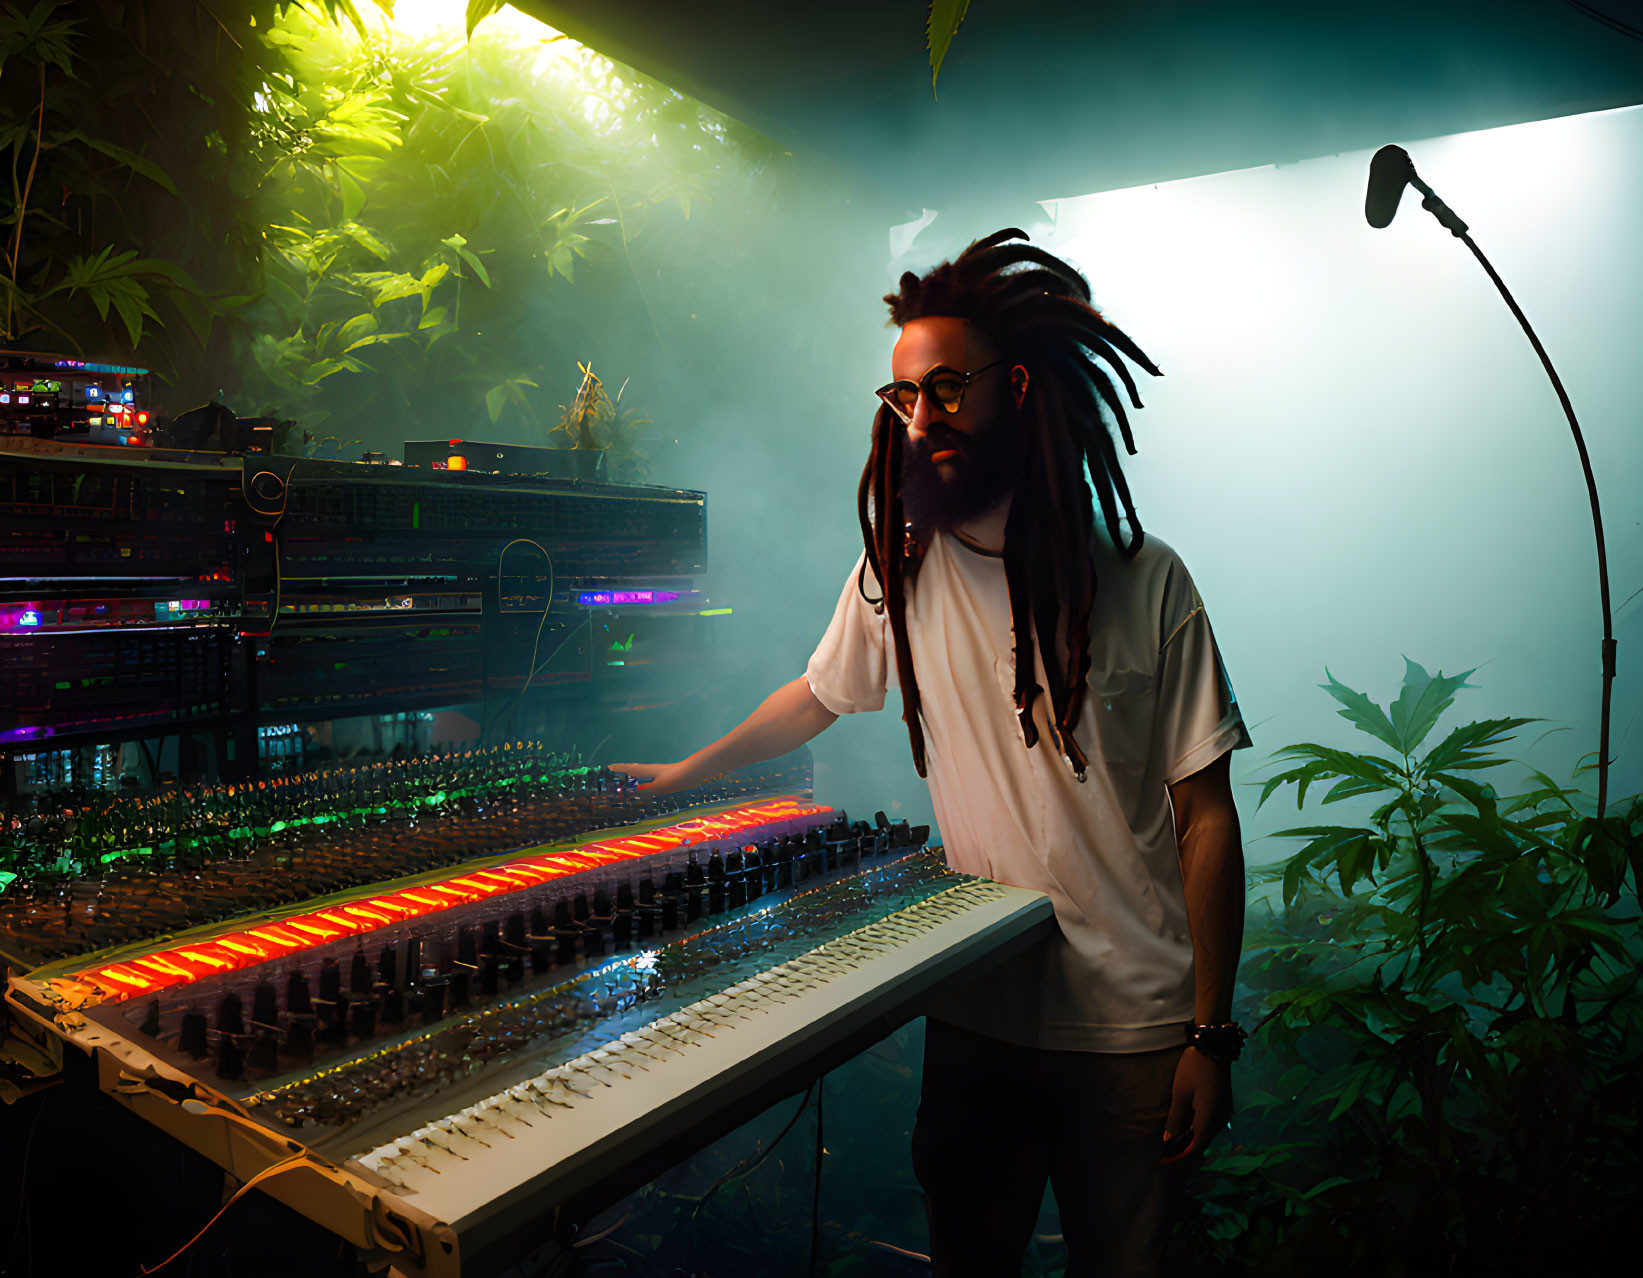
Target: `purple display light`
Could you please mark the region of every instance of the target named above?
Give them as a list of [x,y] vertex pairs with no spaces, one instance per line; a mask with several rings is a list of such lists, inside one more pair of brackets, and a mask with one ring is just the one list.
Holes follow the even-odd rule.
[[577,601],[579,605],[589,607],[627,605],[645,605],[674,602],[681,598],[681,592],[652,590],[630,590],[626,591],[585,591],[578,594]]
[[20,608],[0,610],[0,630],[9,631],[39,628],[43,622],[42,614],[37,607],[28,606]]

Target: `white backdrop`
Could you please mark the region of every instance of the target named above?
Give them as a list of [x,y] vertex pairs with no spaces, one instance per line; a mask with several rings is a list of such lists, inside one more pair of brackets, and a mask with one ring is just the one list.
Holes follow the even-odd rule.
[[[1463,721],[1494,716],[1540,716],[1506,750],[1566,783],[1580,755],[1597,752],[1601,621],[1589,503],[1568,424],[1528,342],[1473,255],[1425,212],[1412,188],[1389,229],[1370,229],[1363,215],[1368,151],[1042,203],[1049,221],[1029,233],[1085,270],[1100,308],[1143,347],[1167,376],[1139,376],[1146,409],[1132,414],[1139,454],[1124,459],[1142,524],[1180,551],[1202,593],[1256,746],[1233,756],[1252,865],[1295,849],[1263,834],[1301,821],[1277,793],[1256,818],[1252,783],[1274,771],[1268,752],[1301,739],[1371,749],[1319,688],[1326,671],[1384,704],[1396,696],[1407,655],[1434,673],[1479,668],[1427,743]],[[1633,107],[1426,141],[1402,140],[1423,179],[1461,216],[1530,319],[1568,388],[1588,444],[1603,506],[1620,666],[1613,693],[1610,800],[1642,789],[1643,557],[1643,353],[1643,108]]]

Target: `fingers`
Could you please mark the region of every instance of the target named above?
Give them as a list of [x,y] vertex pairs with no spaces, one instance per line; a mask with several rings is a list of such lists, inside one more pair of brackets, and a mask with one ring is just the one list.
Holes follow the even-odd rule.
[[1215,1125],[1207,1116],[1201,1117],[1195,1110],[1190,1127],[1188,1144],[1178,1152],[1163,1160],[1167,1163],[1185,1162],[1203,1154],[1209,1141],[1212,1137]]
[[1159,1159],[1162,1165],[1171,1165],[1188,1160],[1201,1150],[1201,1143],[1195,1129],[1189,1128],[1185,1134],[1178,1136],[1172,1133],[1170,1140],[1166,1141],[1164,1147],[1166,1153]]
[[1167,1133],[1164,1145],[1165,1154],[1160,1159],[1161,1163],[1167,1165],[1186,1162],[1202,1154],[1213,1137],[1216,1125],[1199,1119],[1194,1115],[1190,1125],[1184,1125],[1185,1130],[1178,1132],[1173,1130]]
[[1227,1123],[1227,1117],[1205,1114],[1202,1118],[1197,1110],[1191,1110],[1190,1124],[1172,1119],[1170,1128],[1165,1132],[1164,1143],[1165,1154],[1160,1161],[1166,1165],[1184,1162],[1207,1152],[1207,1148]]
[[1192,1089],[1177,1081],[1173,1089],[1170,1107],[1163,1137],[1164,1157],[1160,1160],[1166,1164],[1176,1162],[1185,1157],[1194,1139],[1191,1125],[1193,1118]]
[[[659,785],[657,778],[667,770],[667,765],[655,765],[631,763],[607,764],[608,771],[629,776],[638,783],[633,788],[639,791],[648,791],[657,790]],[[669,788],[662,786],[659,792],[667,793]]]

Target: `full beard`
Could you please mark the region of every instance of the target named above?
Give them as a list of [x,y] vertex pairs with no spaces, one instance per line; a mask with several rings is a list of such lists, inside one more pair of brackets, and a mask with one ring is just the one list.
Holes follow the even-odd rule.
[[[1020,458],[1013,425],[1006,422],[976,437],[955,432],[930,432],[917,444],[904,440],[902,489],[901,493],[905,518],[920,532],[935,529],[948,531],[967,524],[996,507],[1013,489],[1019,476]],[[931,459],[931,453],[953,448],[958,455],[945,464],[945,476]]]

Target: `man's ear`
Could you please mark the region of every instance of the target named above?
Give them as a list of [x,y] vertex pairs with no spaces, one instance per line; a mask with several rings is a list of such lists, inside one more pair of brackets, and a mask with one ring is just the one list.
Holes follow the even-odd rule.
[[1018,410],[1023,404],[1029,383],[1029,373],[1023,365],[1018,364],[1013,366],[1010,372],[1011,384],[1015,399],[1015,405]]

